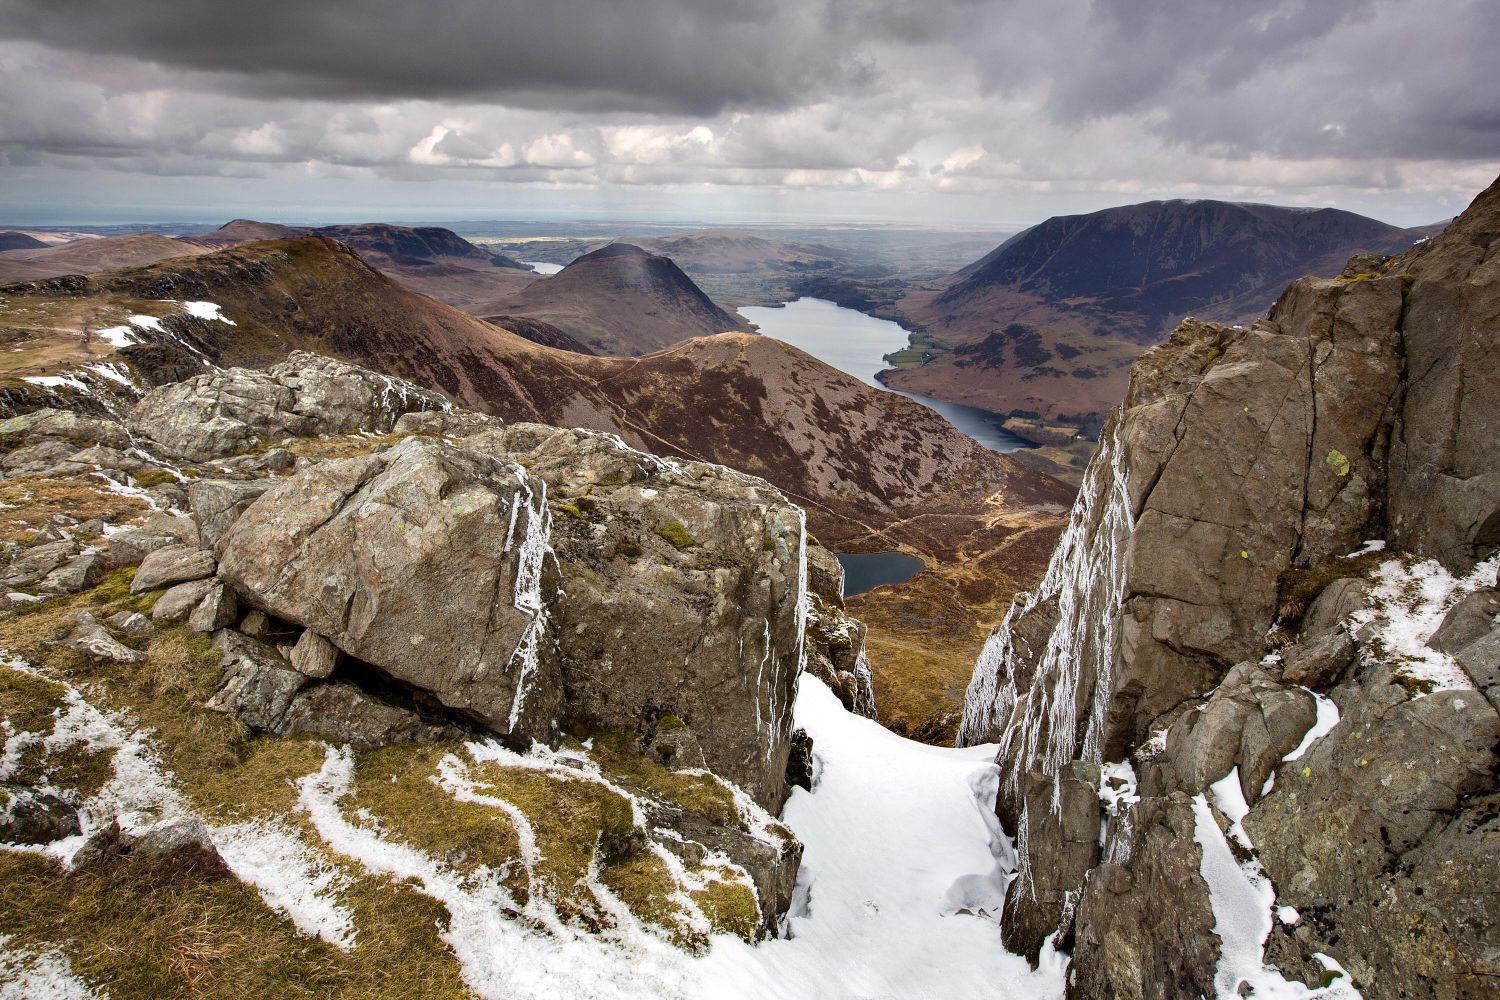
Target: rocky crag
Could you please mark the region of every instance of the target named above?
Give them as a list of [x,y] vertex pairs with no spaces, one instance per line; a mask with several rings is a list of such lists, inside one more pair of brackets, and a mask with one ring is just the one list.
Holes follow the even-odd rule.
[[1356,256],[1338,279],[1300,279],[1249,329],[1190,320],[1138,361],[1041,586],[1019,599],[975,666],[961,739],[998,742],[1002,778],[997,810],[1018,851],[1002,920],[1006,945],[1035,957],[1044,947],[1072,950],[1072,997],[1270,996],[1491,997],[1500,981],[1500,913],[1493,890],[1500,863],[1500,594],[1495,587],[1500,521],[1500,181],[1442,234],[1397,257]]
[[[717,463],[762,477],[806,510],[818,539],[839,551],[909,551],[931,568],[905,585],[851,602],[871,628],[870,659],[880,686],[882,720],[934,740],[951,741],[973,659],[1014,593],[1039,578],[1074,490],[980,446],[924,405],[869,386],[777,340],[746,333],[699,337],[641,358],[607,358],[553,350],[403,288],[340,244],[319,236],[253,243],[143,268],[13,286],[0,295],[0,365],[0,416],[47,407],[123,417],[149,388],[185,380],[220,366],[268,369],[299,350],[330,356],[413,382],[462,406],[505,419],[614,432],[631,447],[676,459]],[[545,340],[536,324],[527,320],[527,334]]]
[[[4,535],[1,686],[0,841],[32,853],[0,852],[7,883],[76,916],[87,879],[189,880],[188,897],[231,872],[272,910],[315,921],[287,899],[338,910],[326,885],[379,876],[390,857],[416,858],[426,892],[457,926],[480,911],[567,943],[591,935],[632,948],[702,947],[711,933],[765,936],[789,908],[802,847],[773,817],[807,769],[808,739],[792,730],[792,703],[804,664],[864,715],[875,713],[862,625],[843,614],[839,563],[807,533],[804,513],[765,481],[716,465],[656,458],[609,434],[504,420],[464,410],[413,384],[325,357],[299,352],[265,371],[225,368],[149,391],[123,421],[42,408],[0,423],[0,531]],[[0,933],[53,939],[30,918],[0,925]],[[87,950],[73,953],[97,979],[118,975]],[[299,931],[347,947],[341,933],[297,924]],[[129,923],[114,915],[96,927],[102,934]]]

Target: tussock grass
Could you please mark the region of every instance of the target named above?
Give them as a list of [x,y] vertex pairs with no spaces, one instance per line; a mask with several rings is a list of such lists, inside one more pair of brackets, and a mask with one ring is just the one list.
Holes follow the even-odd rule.
[[0,541],[31,542],[36,532],[53,523],[54,515],[64,515],[80,522],[99,518],[111,524],[129,520],[145,512],[149,506],[139,498],[110,492],[99,477],[90,475],[60,477],[26,475],[0,481]]
[[157,861],[127,857],[71,874],[39,855],[0,852],[0,932],[14,937],[13,946],[36,949],[63,946],[79,976],[106,989],[113,1000],[159,1000],[164,997],[405,998],[412,1000],[455,1000],[471,996],[460,978],[457,963],[437,935],[447,921],[442,906],[410,889],[373,879],[349,893],[360,936],[351,953],[297,933],[291,922],[268,909],[250,887],[225,874],[175,860]]

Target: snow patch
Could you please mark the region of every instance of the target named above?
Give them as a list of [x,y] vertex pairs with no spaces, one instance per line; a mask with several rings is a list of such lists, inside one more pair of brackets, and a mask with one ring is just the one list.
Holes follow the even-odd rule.
[[132,326],[115,326],[96,331],[96,335],[116,348],[122,348],[130,346],[139,342],[132,335]]
[[794,788],[782,817],[806,847],[795,898],[807,901],[790,912],[783,937],[753,946],[722,937],[701,961],[694,996],[723,998],[834,997],[942,997],[946,1000],[1038,1000],[1063,996],[1066,959],[1052,951],[1038,971],[1003,948],[993,907],[1004,887],[1005,871],[997,860],[996,842],[1004,840],[992,811],[999,778],[993,744],[961,749],[926,746],[899,737],[872,721],[847,712],[823,682],[804,674],[795,706],[796,723],[812,736],[821,778],[812,793]]
[[265,904],[288,917],[302,934],[318,937],[346,952],[354,943],[353,914],[338,904],[337,897],[349,884],[349,878],[308,847],[290,828],[261,821],[211,828],[210,835],[216,849],[235,876],[256,889]]
[[99,995],[76,976],[66,955],[56,950],[34,953],[23,952],[11,944],[12,938],[6,935],[0,935],[0,1000],[95,1000]]
[[[1308,729],[1299,745],[1283,758],[1283,762],[1291,762],[1301,758],[1311,747],[1314,743],[1335,728],[1340,719],[1340,713],[1336,704],[1330,699],[1318,693],[1309,691],[1316,700],[1316,716],[1313,724]],[[1268,792],[1274,779],[1274,772],[1265,787]]]
[[1472,690],[1473,682],[1449,655],[1431,648],[1429,642],[1448,612],[1464,595],[1483,588],[1495,586],[1500,559],[1499,553],[1482,562],[1463,577],[1455,577],[1440,563],[1431,559],[1409,565],[1395,559],[1384,562],[1376,572],[1370,607],[1351,615],[1351,631],[1375,624],[1372,639],[1384,649],[1381,658],[1399,665],[1399,670],[1429,687],[1429,691],[1414,693],[1413,697],[1444,690]]
[[59,375],[55,376],[23,376],[22,381],[48,388],[55,388],[68,387],[80,392],[88,392],[88,387],[74,375]]
[[212,321],[217,321],[232,326],[237,324],[223,315],[221,306],[215,303],[206,301],[183,301],[182,305],[185,311],[190,315],[196,318]]

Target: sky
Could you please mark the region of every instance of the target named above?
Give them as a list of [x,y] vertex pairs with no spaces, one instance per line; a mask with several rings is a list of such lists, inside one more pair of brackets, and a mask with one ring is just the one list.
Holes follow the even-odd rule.
[[483,0],[0,0],[0,222],[30,224],[255,218],[306,222],[560,217],[803,223],[840,220],[999,227],[1158,198],[1205,198],[1344,208],[1408,226],[1453,216],[1500,173],[1500,91],[1493,71],[1500,44],[1500,3],[1489,0]]

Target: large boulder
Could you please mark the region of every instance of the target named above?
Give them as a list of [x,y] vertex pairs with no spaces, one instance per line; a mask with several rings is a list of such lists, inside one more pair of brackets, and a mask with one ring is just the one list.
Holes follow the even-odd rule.
[[376,667],[401,683],[433,693],[448,709],[518,741],[554,741],[562,690],[548,609],[556,603],[556,572],[548,547],[551,520],[544,487],[517,464],[459,448],[436,439],[412,437],[381,454],[320,463],[278,483],[247,507],[220,541],[220,574],[252,606],[315,631],[351,657]]
[[560,569],[563,591],[552,613],[565,692],[563,711],[566,726],[580,736],[602,729],[627,729],[644,741],[654,720],[669,714],[682,719],[696,732],[709,769],[741,786],[773,813],[783,802],[796,685],[805,646],[807,535],[802,511],[762,480],[708,463],[668,462],[630,448],[611,435],[524,423],[467,437],[464,446],[514,458],[547,485],[553,512],[552,543]]
[[519,743],[623,729],[645,742],[658,719],[675,715],[696,731],[705,763],[774,810],[783,800],[793,697],[805,639],[805,531],[801,512],[764,482],[714,465],[666,462],[629,448],[611,435],[485,420],[452,424],[459,442],[414,435],[376,454],[308,465],[249,503],[219,540],[220,574],[251,607],[306,629],[293,662],[320,674],[331,664],[322,641],[348,658],[348,671],[368,670],[436,698],[455,720],[478,725]]
[[413,411],[446,409],[450,404],[440,396],[405,381],[322,356],[298,352],[265,372],[235,368],[203,375],[152,390],[143,397],[127,418],[130,430],[151,442],[157,451],[173,458],[199,462],[226,458],[286,437],[347,433],[353,431],[389,432],[399,417]]

